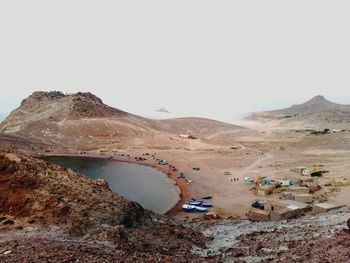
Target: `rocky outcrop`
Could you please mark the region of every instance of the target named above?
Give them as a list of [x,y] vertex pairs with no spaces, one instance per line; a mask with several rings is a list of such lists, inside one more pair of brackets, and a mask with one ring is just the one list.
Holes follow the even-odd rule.
[[102,186],[100,181],[92,180],[67,169],[26,156],[7,152],[0,152],[0,213],[7,218],[14,221],[13,227],[25,227],[29,221],[33,222],[37,225],[58,225],[68,230],[68,232],[83,235],[87,234],[97,229],[102,225],[112,226],[121,225],[128,227],[133,227],[141,224],[146,220],[150,218],[149,212],[145,212],[143,208],[139,205],[115,194],[104,184]]
[[122,116],[126,115],[126,112],[110,107],[104,104],[100,98],[89,92],[80,92],[73,94],[65,94],[59,91],[43,92],[45,91],[37,91],[21,102],[21,107],[26,108],[34,109],[38,107],[38,105],[54,103],[59,103],[63,104],[66,103],[69,108],[69,117],[74,119],[79,118],[103,118],[115,116]]
[[[40,259],[28,251],[41,251],[42,260],[48,260],[52,262],[61,262],[67,255],[58,256],[59,250],[66,251],[75,255],[75,259],[87,260],[91,255],[96,261],[100,251],[105,251],[107,258],[119,257],[117,261],[145,261],[168,260],[181,262],[181,257],[195,261],[205,261],[191,254],[191,245],[203,246],[206,240],[202,235],[192,230],[188,229],[164,216],[160,216],[142,208],[139,204],[128,200],[112,192],[107,185],[98,180],[94,180],[64,168],[14,152],[0,150],[0,231],[3,238],[0,241],[0,250],[10,250],[14,252],[6,256],[6,262],[27,262]],[[18,248],[12,244],[19,244],[27,249]]]
[[65,97],[64,93],[63,93],[59,91],[43,92],[45,91],[39,91],[35,92],[27,98],[23,100],[22,99],[21,106],[29,105],[27,104],[37,103],[44,100],[52,100],[60,98]]
[[104,104],[101,99],[94,95],[88,92],[82,93],[84,92],[80,92],[72,95],[72,103],[71,110],[69,114],[69,119],[92,118],[103,118],[120,117],[128,115],[126,112],[113,108]]
[[200,227],[205,231],[206,235],[211,235],[214,239],[208,243],[208,248],[204,250],[199,249],[197,252],[202,254],[221,254],[226,262],[349,262],[350,254],[350,232],[345,227],[350,214],[349,207],[344,207],[337,210],[331,211],[325,214],[310,214],[306,215],[301,218],[270,222],[250,222],[244,221],[236,222],[226,220],[208,223],[202,222]]

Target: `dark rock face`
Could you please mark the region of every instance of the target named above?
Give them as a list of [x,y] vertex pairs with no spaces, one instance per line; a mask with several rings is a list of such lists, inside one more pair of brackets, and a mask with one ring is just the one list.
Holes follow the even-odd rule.
[[73,106],[72,104],[69,119],[92,118],[100,118],[119,117],[126,116],[127,113],[117,109],[108,106],[104,104],[101,99],[90,93],[78,93],[72,96]]
[[41,91],[37,91],[22,101],[21,106],[35,107],[41,103],[48,101],[55,101],[60,104],[60,99],[64,98],[71,99],[73,103],[71,107],[70,118],[74,119],[83,118],[104,118],[116,116],[122,116],[127,115],[126,112],[110,107],[104,104],[100,98],[89,92],[80,92],[73,94],[65,94],[59,91],[53,91],[49,92]]
[[144,216],[145,216],[145,212],[144,209],[137,203],[131,202],[127,204],[126,203],[126,207],[124,207],[124,215],[121,221],[122,225],[126,226],[127,227],[133,227],[135,226],[135,222],[141,222]]
[[35,92],[27,98],[25,99],[21,102],[21,106],[22,106],[28,103],[41,101],[42,100],[47,99],[51,100],[64,97],[65,96],[63,92],[57,91],[46,92],[44,91],[39,91]]
[[89,100],[94,101],[97,103],[103,104],[102,100],[100,98],[89,92],[79,92],[75,94],[77,97],[81,97]]

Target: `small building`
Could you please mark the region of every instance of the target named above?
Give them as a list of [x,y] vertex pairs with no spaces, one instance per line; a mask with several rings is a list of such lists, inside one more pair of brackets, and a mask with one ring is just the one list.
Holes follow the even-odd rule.
[[272,211],[276,208],[274,207],[278,205],[278,203],[271,201],[265,201],[264,206],[264,210],[271,212]]
[[252,221],[265,222],[269,221],[270,219],[270,213],[269,211],[253,208],[247,213],[247,215],[248,219]]
[[295,217],[293,215],[293,210],[291,210],[285,207],[282,207],[273,211],[271,211],[270,215],[270,219],[271,221],[275,221],[287,219]]
[[314,193],[321,189],[321,186],[316,182],[311,182],[313,183],[308,183],[307,186],[309,189],[310,193]]
[[286,208],[292,209],[290,210],[305,209],[310,209],[311,211],[311,206],[308,204],[296,201],[290,200],[282,200],[284,201],[280,201],[288,207]]
[[313,195],[309,194],[297,193],[293,193],[292,196],[292,200],[295,201],[296,201],[309,204],[313,202]]
[[265,202],[265,209],[270,212],[270,220],[280,220],[294,218],[302,215],[307,212],[311,210],[311,209],[310,205],[303,203],[291,200],[281,200],[277,201]]
[[324,213],[328,212],[332,210],[338,209],[343,207],[346,205],[339,205],[328,203],[318,203],[313,205],[313,213]]
[[293,196],[293,193],[291,192],[283,192],[282,195],[282,199],[285,200],[292,200]]
[[257,195],[260,196],[266,196],[272,193],[277,186],[276,184],[265,184],[267,185],[259,186],[257,189]]
[[289,191],[294,193],[307,194],[308,194],[310,190],[309,189],[308,187],[298,186],[293,186],[289,188]]
[[286,208],[282,208],[278,210],[276,210],[270,213],[270,220],[275,221],[281,220],[285,220],[299,217],[303,215],[307,212],[310,211],[310,208],[302,208],[292,209]]

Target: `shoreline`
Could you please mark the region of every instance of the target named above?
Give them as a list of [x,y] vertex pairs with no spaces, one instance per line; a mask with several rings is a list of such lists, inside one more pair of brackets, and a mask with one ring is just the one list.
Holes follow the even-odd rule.
[[177,176],[176,172],[171,171],[159,165],[148,163],[150,162],[144,161],[140,162],[133,159],[129,159],[111,155],[106,155],[94,153],[89,154],[55,153],[48,154],[40,154],[36,156],[41,157],[51,157],[60,156],[65,157],[82,157],[89,158],[104,159],[119,162],[134,164],[144,166],[155,169],[163,174],[174,182],[174,184],[178,190],[179,194],[179,201],[174,205],[163,215],[174,216],[178,215],[181,211],[181,204],[185,202],[189,199],[189,195],[184,181],[183,181]]

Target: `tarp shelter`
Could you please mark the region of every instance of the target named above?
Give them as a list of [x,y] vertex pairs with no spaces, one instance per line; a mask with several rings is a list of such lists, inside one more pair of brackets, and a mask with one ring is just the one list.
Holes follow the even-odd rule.
[[264,178],[266,179],[263,179],[262,183],[265,184],[269,184],[271,181],[272,180],[268,178]]
[[280,180],[278,181],[281,186],[289,186],[293,184],[293,181],[290,179],[286,180]]

